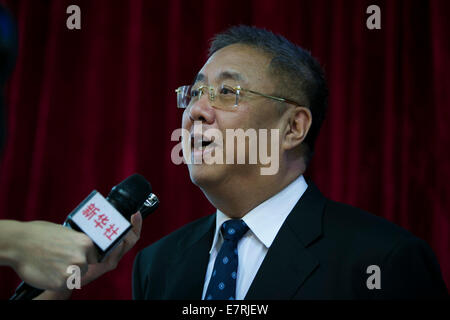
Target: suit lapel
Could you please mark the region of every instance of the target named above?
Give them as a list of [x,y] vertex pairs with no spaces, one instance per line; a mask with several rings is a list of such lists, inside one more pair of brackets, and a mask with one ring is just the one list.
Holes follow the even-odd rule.
[[307,247],[322,234],[322,230],[321,226],[323,210],[325,205],[326,200],[314,184],[308,180],[308,187],[282,226],[275,239],[268,251],[266,256],[245,298],[249,300],[262,299],[266,300],[283,299],[283,300],[292,299],[307,279],[319,265],[319,260],[309,253]]
[[209,253],[212,243],[215,227],[216,215],[214,213],[202,224],[193,229],[187,236],[179,241],[177,250],[180,251],[175,255],[181,258],[174,260],[168,270],[168,276],[166,280],[167,285],[165,291],[164,299],[177,300],[183,300],[187,299],[196,300],[201,299],[203,290],[204,280],[209,259]]

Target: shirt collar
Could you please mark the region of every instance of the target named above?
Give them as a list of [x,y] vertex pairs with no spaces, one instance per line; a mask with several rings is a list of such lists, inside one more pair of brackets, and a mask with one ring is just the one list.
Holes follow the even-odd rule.
[[[250,211],[242,218],[249,228],[252,233],[264,244],[266,248],[269,248],[273,242],[279,230],[287,217],[308,187],[308,186],[302,174],[299,177],[281,191],[265,201]],[[216,218],[216,228],[214,237],[210,252],[210,254],[222,238],[220,231],[221,225],[226,221],[231,219],[224,213],[217,209]]]

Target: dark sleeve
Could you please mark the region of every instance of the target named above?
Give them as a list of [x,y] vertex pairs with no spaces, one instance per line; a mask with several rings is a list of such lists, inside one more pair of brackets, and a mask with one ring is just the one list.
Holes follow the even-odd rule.
[[377,290],[380,295],[383,299],[425,299],[448,298],[448,292],[438,263],[436,257],[431,249],[425,241],[412,237],[402,241],[389,253],[381,267],[381,290]]
[[136,300],[140,300],[144,299],[144,295],[143,294],[141,276],[142,278],[141,269],[141,253],[143,252],[139,252],[136,257],[134,261],[132,276],[132,291],[133,299]]

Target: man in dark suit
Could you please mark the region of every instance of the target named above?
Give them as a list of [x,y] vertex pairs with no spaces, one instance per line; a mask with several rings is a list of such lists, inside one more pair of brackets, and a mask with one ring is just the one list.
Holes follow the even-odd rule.
[[[321,67],[310,54],[282,37],[261,29],[241,26],[234,27],[215,37],[210,49],[210,57],[198,74],[192,86],[178,88],[178,107],[184,108],[183,127],[187,133],[183,142],[183,152],[192,180],[217,209],[216,213],[195,221],[165,237],[142,251],[136,257],[133,274],[133,294],[135,299],[343,299],[434,298],[448,296],[435,255],[425,242],[383,219],[355,208],[325,199],[312,181],[306,181],[303,176],[314,149],[314,143],[325,115],[327,103],[327,88]],[[259,148],[267,146],[271,149],[271,163],[262,160],[261,153],[257,162],[252,161],[251,132],[259,133],[262,129],[270,131],[270,143],[259,141]],[[230,129],[249,133],[235,144],[235,137],[227,134]],[[244,145],[244,164],[239,164],[237,152]]]

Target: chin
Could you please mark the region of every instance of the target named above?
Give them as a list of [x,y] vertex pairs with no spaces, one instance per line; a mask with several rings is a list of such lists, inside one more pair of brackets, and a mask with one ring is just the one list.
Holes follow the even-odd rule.
[[198,164],[196,165],[191,163],[188,167],[190,175],[191,181],[196,185],[201,188],[206,188],[212,185],[217,186],[218,183],[222,182],[225,176],[224,167],[223,165],[216,165]]

